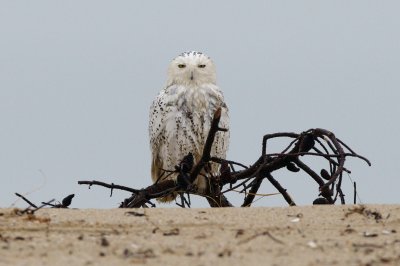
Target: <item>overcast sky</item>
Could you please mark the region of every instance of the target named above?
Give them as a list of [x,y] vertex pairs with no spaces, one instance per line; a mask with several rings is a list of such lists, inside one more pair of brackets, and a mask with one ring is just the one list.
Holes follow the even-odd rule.
[[[208,54],[217,66],[218,84],[222,89],[230,109],[231,125],[231,143],[227,158],[247,164],[253,163],[260,154],[262,135],[281,131],[300,132],[310,128],[321,127],[332,131],[355,150],[372,161],[372,168],[355,158],[348,158],[346,167],[352,170],[351,178],[357,182],[361,200],[365,203],[399,203],[398,188],[400,184],[399,143],[400,27],[400,1],[226,1],[49,1],[5,1],[0,2],[0,207],[9,207],[16,199],[13,192],[28,193],[28,198],[37,203],[54,198],[59,200],[71,193],[77,194],[71,207],[86,208],[114,208],[130,193],[116,192],[111,199],[108,190],[98,187],[79,186],[76,181],[93,179],[139,188],[150,185],[150,155],[147,126],[150,103],[165,83],[167,66],[174,57],[183,51],[196,50]],[[274,175],[300,205],[311,204],[318,194],[318,187],[308,176],[280,171]],[[281,196],[270,196],[257,201],[256,206],[286,206]],[[349,202],[352,198],[352,188],[349,177],[345,176],[343,188]],[[274,193],[274,188],[265,182],[259,193]],[[231,194],[230,199],[238,205],[242,195]],[[208,206],[204,200],[197,199],[194,206]],[[273,144],[269,152],[279,152]],[[27,206],[21,200],[16,206]]]

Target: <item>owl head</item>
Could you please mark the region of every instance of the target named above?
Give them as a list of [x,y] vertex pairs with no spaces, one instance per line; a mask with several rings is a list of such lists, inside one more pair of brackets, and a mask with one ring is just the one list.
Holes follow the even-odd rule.
[[207,83],[216,84],[216,71],[215,66],[212,60],[206,55],[200,52],[190,51],[192,52],[185,52],[173,59],[169,66],[168,71],[168,75],[167,86],[174,84],[188,86],[196,86]]

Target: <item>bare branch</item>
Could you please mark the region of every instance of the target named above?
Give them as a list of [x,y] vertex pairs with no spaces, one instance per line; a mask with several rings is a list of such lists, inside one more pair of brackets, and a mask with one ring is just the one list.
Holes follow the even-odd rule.
[[[201,158],[194,166],[191,154],[182,159],[181,163],[172,170],[165,171],[171,173],[178,173],[177,181],[168,179],[160,180],[154,184],[142,189],[133,189],[128,187],[96,181],[78,181],[79,184],[104,186],[112,190],[116,189],[131,192],[132,196],[124,200],[119,207],[134,208],[145,207],[149,204],[153,207],[156,207],[150,200],[164,197],[173,194],[181,194],[181,203],[176,203],[182,207],[190,207],[190,195],[199,195],[207,199],[211,207],[228,207],[232,206],[224,194],[235,190],[243,186],[241,193],[246,191],[242,207],[249,207],[254,201],[256,195],[264,180],[268,180],[281,194],[290,206],[297,205],[288,193],[272,175],[274,171],[284,168],[295,173],[302,170],[318,184],[319,194],[323,197],[314,201],[315,204],[334,204],[339,196],[342,204],[346,203],[342,189],[342,172],[351,172],[343,166],[347,157],[355,157],[365,161],[369,165],[371,165],[368,159],[356,153],[347,145],[336,137],[332,132],[320,128],[310,129],[299,134],[284,132],[264,135],[262,142],[261,156],[250,166],[240,163],[210,156],[211,149],[218,131],[226,131],[218,126],[221,115],[221,109],[218,109],[215,113]],[[330,173],[322,168],[320,175],[309,166],[298,159],[305,156],[310,157],[322,157],[329,165]],[[277,138],[291,138],[290,143],[279,153],[267,153],[267,142]],[[193,183],[199,175],[205,176],[208,181],[208,186],[205,192],[199,193]],[[209,162],[220,164],[220,173],[216,175],[202,171]],[[235,171],[234,165],[241,166],[241,170]],[[322,146],[322,151],[315,146]],[[224,189],[226,185],[230,187]],[[323,141],[327,144],[325,147]]]

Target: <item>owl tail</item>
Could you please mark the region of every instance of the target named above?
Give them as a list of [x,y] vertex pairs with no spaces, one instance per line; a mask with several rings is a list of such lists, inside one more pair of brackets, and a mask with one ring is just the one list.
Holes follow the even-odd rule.
[[174,201],[178,194],[174,192],[174,193],[171,194],[167,196],[159,198],[157,198],[157,201],[161,203],[171,203],[169,202]]
[[[161,178],[162,180],[162,175],[165,175],[164,171],[159,167],[163,164],[156,159],[152,161],[151,167],[151,171],[152,179],[153,183],[156,183]],[[164,197],[158,198],[157,197],[157,201],[163,203],[168,203],[172,201],[174,201],[178,194],[177,193],[173,193]],[[167,179],[175,179],[176,181],[176,175],[174,174],[166,178]]]

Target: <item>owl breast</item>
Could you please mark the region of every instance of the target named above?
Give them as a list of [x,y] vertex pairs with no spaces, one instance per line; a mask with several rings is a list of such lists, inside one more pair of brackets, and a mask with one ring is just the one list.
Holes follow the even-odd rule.
[[[223,98],[222,92],[214,84],[208,84],[197,88],[188,88],[181,86],[173,85],[161,91],[153,103],[150,114],[150,122],[149,129],[152,154],[152,176],[153,182],[164,179],[175,179],[176,175],[166,175],[164,170],[174,170],[174,166],[178,164],[189,152],[194,155],[195,163],[201,158],[203,149],[211,124],[214,112],[218,107],[222,107],[222,113],[220,126],[227,128],[229,123],[228,110]],[[225,158],[228,146],[229,132],[218,132],[213,145],[211,155],[216,157]],[[204,187],[205,180],[201,181],[198,177],[197,183],[199,187]],[[212,171],[217,171],[219,167],[216,165],[212,167]]]

